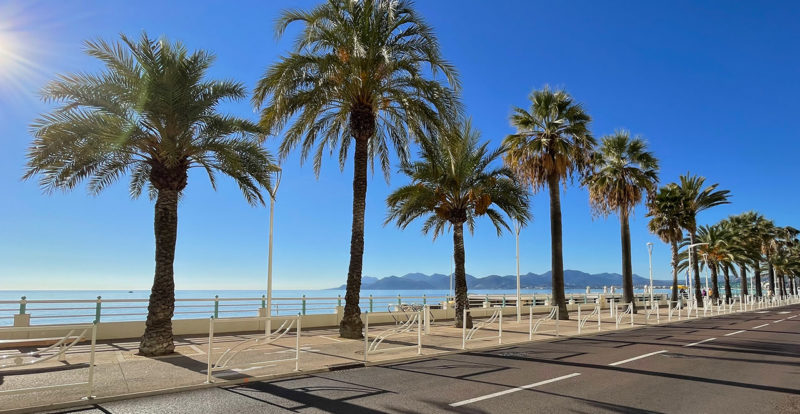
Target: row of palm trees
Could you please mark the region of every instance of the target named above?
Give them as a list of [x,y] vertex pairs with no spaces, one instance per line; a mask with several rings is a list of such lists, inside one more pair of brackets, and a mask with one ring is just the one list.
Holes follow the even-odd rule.
[[[506,137],[499,148],[491,150],[465,116],[459,97],[460,84],[455,67],[443,59],[433,30],[406,0],[329,0],[309,10],[285,10],[275,26],[279,36],[292,23],[302,24],[293,50],[268,67],[252,93],[252,104],[259,112],[258,123],[218,112],[222,101],[246,99],[248,93],[242,83],[205,79],[214,56],[204,51],[189,52],[183,45],[142,35],[138,40],[123,36],[120,43],[87,42],[86,51],[105,65],[99,74],[80,73],[60,76],[44,88],[43,95],[59,107],[34,121],[25,178],[37,177],[45,190],[71,189],[87,180],[89,191],[96,194],[125,175],[130,177],[130,195],[137,198],[145,189],[155,203],[154,226],[156,246],[154,279],[140,354],[161,356],[174,350],[171,322],[174,311],[173,265],[177,232],[178,200],[188,184],[188,171],[194,167],[206,172],[214,187],[218,173],[232,177],[250,204],[264,204],[263,189],[269,190],[279,164],[262,145],[267,136],[283,136],[277,150],[280,160],[299,148],[302,162],[311,157],[316,175],[326,154],[335,155],[343,169],[351,150],[354,162],[351,243],[344,311],[340,329],[342,338],[362,337],[359,301],[364,245],[364,218],[369,166],[377,161],[388,182],[391,152],[400,160],[400,170],[412,183],[395,190],[387,199],[387,220],[403,228],[417,219],[424,219],[422,229],[436,237],[453,229],[458,325],[468,304],[464,262],[464,225],[472,232],[478,218],[486,215],[499,233],[509,228],[507,217],[523,226],[530,221],[528,185],[534,192],[547,188],[550,198],[553,297],[562,318],[568,318],[564,291],[560,188],[575,179],[588,188],[595,215],[617,214],[620,220],[625,301],[633,301],[629,219],[638,203],[648,200],[651,230],[673,246],[673,271],[679,268],[677,252],[687,230],[691,244],[707,233],[696,225],[697,212],[727,202],[727,191],[716,191],[716,185],[703,188],[703,178],[681,176],[681,182],[657,189],[659,164],[642,139],[622,130],[601,139],[599,148],[589,129],[590,116],[567,92],[546,87],[531,94],[529,108],[514,108],[510,121],[517,131]],[[781,275],[793,275],[794,264],[778,258],[795,257],[796,247],[760,244],[769,267]],[[412,142],[419,147],[419,157],[413,162],[409,154]],[[753,267],[754,262],[737,256],[734,263]]]

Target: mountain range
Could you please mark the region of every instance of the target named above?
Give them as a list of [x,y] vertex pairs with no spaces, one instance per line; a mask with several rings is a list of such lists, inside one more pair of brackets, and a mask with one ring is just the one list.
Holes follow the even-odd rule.
[[[448,275],[435,273],[431,275],[420,273],[409,273],[402,276],[391,276],[380,278],[368,276],[362,277],[361,289],[368,290],[446,290],[450,288],[450,279]],[[595,288],[601,288],[605,286],[622,286],[622,275],[615,273],[605,273],[591,274],[575,270],[565,270],[565,288],[575,289],[588,287]],[[516,289],[516,275],[491,275],[479,278],[466,274],[467,284],[469,290]],[[551,287],[551,271],[542,274],[528,273],[520,276],[521,289],[542,289]],[[633,286],[640,286],[649,285],[649,279],[633,274]],[[671,286],[671,280],[653,280],[654,286]],[[345,289],[347,285],[342,285],[334,289]]]

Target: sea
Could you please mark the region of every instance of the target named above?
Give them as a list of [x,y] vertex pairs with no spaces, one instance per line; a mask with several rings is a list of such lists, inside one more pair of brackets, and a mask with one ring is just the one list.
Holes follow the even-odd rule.
[[[134,321],[146,319],[150,290],[0,290],[0,327],[13,325],[13,315],[19,313],[21,298],[26,298],[25,313],[31,314],[31,325],[39,325],[75,323],[88,323],[97,319],[98,297],[100,297],[100,322]],[[257,308],[265,306],[261,297],[267,293],[263,290],[177,290],[175,295],[177,300],[174,319],[187,319],[215,317],[238,317],[257,316]],[[273,290],[272,314],[279,316],[302,314],[333,313],[340,300],[344,303],[345,291],[336,289],[322,290]],[[383,312],[394,309],[397,304],[437,304],[445,300],[449,290],[362,290],[360,304],[362,311]],[[516,290],[490,290],[469,292],[470,296],[480,296],[489,295],[495,297],[506,295],[512,299],[516,294]],[[574,296],[577,301],[581,300],[587,291],[583,289],[565,289],[566,297]],[[522,295],[547,295],[551,293],[550,289],[522,289]],[[654,293],[667,293],[669,289],[655,289]],[[600,293],[603,289],[592,289],[590,293]]]

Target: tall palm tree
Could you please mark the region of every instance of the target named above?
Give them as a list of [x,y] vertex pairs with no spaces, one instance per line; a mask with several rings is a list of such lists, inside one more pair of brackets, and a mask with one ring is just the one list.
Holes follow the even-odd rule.
[[[710,295],[711,299],[718,299],[719,295],[718,278],[718,269],[728,264],[730,256],[730,252],[728,242],[728,228],[720,223],[710,226],[699,226],[697,232],[697,240],[701,243],[707,243],[698,247],[698,252],[703,260],[700,265],[708,268],[710,272],[712,285]],[[725,284],[726,294],[730,294],[730,281],[726,277]],[[687,239],[687,245],[689,244]]]
[[324,153],[338,151],[339,166],[343,169],[352,143],[354,147],[353,206],[349,267],[347,277],[346,303],[339,333],[344,338],[362,338],[359,303],[364,245],[364,221],[368,166],[378,159],[387,181],[390,173],[390,144],[402,162],[407,159],[409,137],[419,140],[434,133],[446,122],[456,119],[462,108],[453,90],[445,86],[438,78],[441,73],[454,89],[460,88],[455,68],[441,57],[438,42],[431,28],[406,0],[329,0],[307,11],[285,10],[275,26],[279,36],[295,21],[303,24],[292,52],[269,67],[254,89],[253,103],[262,110],[260,124],[274,133],[285,128],[285,136],[279,148],[280,156],[285,157],[299,144],[303,161],[313,152],[313,169],[318,176]]
[[[717,190],[718,184],[713,184],[704,188],[705,178],[695,175],[689,176],[688,174],[680,176],[679,186],[683,197],[683,207],[684,211],[682,227],[686,230],[689,235],[691,245],[697,243],[696,233],[697,225],[696,218],[698,213],[712,207],[730,203],[727,201],[730,192],[727,190]],[[700,285],[699,268],[697,257],[697,245],[690,249],[690,253],[694,283],[694,289],[695,299],[698,304],[702,303],[702,297]]]
[[138,41],[122,35],[122,43],[86,42],[87,53],[101,61],[106,67],[98,74],[79,73],[61,76],[43,89],[45,100],[61,103],[59,108],[38,118],[33,125],[34,140],[28,152],[28,166],[25,179],[39,174],[41,186],[49,192],[59,189],[70,190],[87,179],[89,193],[98,193],[125,175],[131,175],[130,194],[136,199],[146,186],[151,199],[155,201],[154,227],[156,248],[154,281],[151,292],[145,331],[140,344],[140,353],[149,356],[171,353],[174,349],[171,319],[174,312],[174,290],[173,265],[177,233],[178,201],[186,187],[189,168],[200,168],[206,171],[214,188],[216,172],[232,177],[250,204],[264,204],[261,188],[270,188],[270,173],[277,170],[268,154],[258,143],[257,135],[261,132],[256,124],[218,112],[218,105],[225,100],[245,99],[246,90],[240,82],[206,80],[206,74],[215,57],[204,51],[189,52],[182,44],[151,39],[144,33]]
[[[629,219],[636,205],[642,201],[643,195],[652,198],[656,190],[658,181],[658,161],[647,149],[645,141],[639,137],[631,137],[629,131],[618,131],[613,134],[602,138],[601,144],[592,164],[593,170],[583,181],[589,190],[590,201],[596,214],[607,217],[611,212],[615,212],[619,217],[621,228],[623,299],[625,303],[634,302],[633,281]],[[632,312],[636,312],[635,305]]]
[[787,296],[785,276],[793,271],[794,258],[793,251],[795,251],[800,243],[797,238],[800,231],[790,226],[776,228],[775,237],[772,242],[771,249],[771,263],[775,271],[775,284],[774,291],[781,296]]
[[761,296],[760,277],[760,264],[761,256],[760,241],[758,237],[758,222],[764,218],[754,211],[750,211],[738,215],[729,217],[726,221],[730,224],[731,228],[732,245],[733,245],[738,258],[737,265],[740,269],[740,273],[743,285],[742,294],[746,296],[749,292],[746,271],[747,265],[753,269],[753,283],[755,290],[754,295]]
[[[455,274],[456,315],[455,325],[462,328],[463,313],[468,307],[463,230],[465,224],[472,234],[477,218],[487,216],[494,226],[499,237],[504,229],[510,230],[501,212],[523,225],[530,219],[527,189],[517,182],[511,170],[504,167],[496,168],[491,165],[502,155],[504,149],[488,150],[487,143],[479,144],[479,134],[467,121],[462,126],[445,131],[436,141],[423,143],[419,161],[403,164],[401,172],[411,179],[411,183],[399,188],[387,197],[389,213],[385,223],[394,222],[402,229],[418,218],[425,218],[422,230],[426,234],[432,231],[434,239],[449,229],[453,230]],[[472,322],[468,314],[467,327],[472,327]]]
[[683,237],[683,231],[681,225],[683,221],[682,196],[680,189],[674,182],[660,188],[654,197],[648,203],[648,212],[647,216],[651,218],[648,224],[648,228],[650,232],[656,235],[664,242],[669,244],[671,248],[671,263],[673,280],[672,287],[671,301],[678,301],[678,280],[679,250],[678,243],[682,241]]
[[546,186],[549,191],[550,207],[552,294],[559,309],[560,319],[569,319],[564,290],[564,270],[562,250],[562,225],[560,197],[560,186],[575,175],[583,176],[589,171],[595,142],[588,128],[591,119],[581,106],[564,90],[553,90],[546,86],[541,90],[536,90],[530,95],[531,105],[528,110],[516,107],[511,116],[511,122],[518,132],[505,137],[504,144],[509,150],[504,157],[505,164],[510,167],[521,181],[535,190],[540,190]]
[[752,222],[753,230],[754,244],[757,250],[754,254],[758,256],[759,264],[755,276],[756,293],[759,297],[763,296],[762,288],[761,271],[766,270],[768,279],[771,287],[774,286],[774,273],[770,259],[771,243],[775,235],[775,226],[773,222],[758,214],[757,213]]

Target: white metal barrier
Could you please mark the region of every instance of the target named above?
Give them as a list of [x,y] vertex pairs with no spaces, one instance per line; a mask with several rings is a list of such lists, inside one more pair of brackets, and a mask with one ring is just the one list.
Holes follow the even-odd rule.
[[[466,349],[467,342],[473,340],[477,341],[480,340],[492,340],[497,338],[498,344],[502,344],[502,323],[503,317],[502,312],[502,308],[496,308],[492,314],[487,320],[477,323],[473,323],[473,327],[467,330],[467,315],[472,309],[465,309],[463,313],[462,330],[462,349]],[[474,338],[475,333],[479,330],[490,326],[496,322],[498,326],[498,332],[497,336]]]
[[650,318],[654,313],[656,316],[656,322],[660,324],[660,309],[658,303],[659,302],[649,302],[646,306],[646,323],[649,323]]
[[633,302],[631,302],[626,304],[622,304],[626,306],[626,310],[619,314],[618,307],[620,304],[615,304],[615,309],[616,319],[615,317],[616,325],[616,329],[619,329],[619,325],[621,321],[626,315],[630,315],[630,325],[634,327]]
[[579,305],[577,310],[578,320],[578,334],[581,334],[582,330],[585,325],[587,321],[593,317],[596,317],[597,321],[597,330],[600,331],[601,329],[601,304],[596,304],[593,308],[592,312],[584,316],[581,315],[582,310],[582,306]]
[[681,305],[680,301],[671,301],[668,306],[669,310],[668,315],[668,321],[672,321],[672,317],[675,312],[677,311],[677,319],[681,321]]
[[547,316],[537,319],[535,323],[533,321],[533,307],[530,307],[529,324],[529,340],[533,340],[533,335],[537,333],[539,328],[545,321],[550,320],[555,320],[555,332],[556,336],[560,336],[559,333],[559,310],[558,306],[553,306]]
[[[75,383],[50,385],[4,390],[0,389],[0,395],[12,395],[35,391],[40,391],[71,387],[86,386],[86,393],[84,399],[93,399],[95,350],[97,331],[97,323],[92,324],[6,328],[0,328],[0,335],[7,338],[6,334],[22,332],[68,331],[62,338],[52,338],[56,342],[42,350],[24,353],[13,354],[0,356],[0,370],[8,368],[17,369],[33,366],[55,358],[61,361],[65,361],[65,353],[83,340],[90,339],[90,346],[87,381]],[[31,339],[7,340],[11,342],[18,342],[23,345],[25,341],[37,340]],[[37,338],[41,340],[51,338]]]
[[[410,315],[407,321],[403,322],[396,326],[385,330],[376,335],[371,342],[369,338],[369,312],[365,312],[364,339],[364,361],[367,362],[369,354],[373,354],[401,350],[416,347],[418,356],[422,354],[422,328],[425,309],[421,309],[415,313]],[[404,345],[381,349],[378,349],[385,339],[391,336],[399,335],[413,331],[416,326],[417,334],[417,343],[414,345]]]
[[[295,362],[295,371],[299,371],[301,326],[301,315],[289,318],[283,317],[223,318],[209,318],[209,331],[207,365],[207,383],[214,383],[213,372],[239,369],[240,368],[285,362]],[[281,322],[280,327],[272,333],[267,328],[263,337],[256,337],[248,339],[226,349],[215,361],[214,356],[214,326],[221,323],[238,322],[250,320],[258,323],[263,322],[266,326],[270,326],[273,319]],[[237,364],[231,364],[232,360],[244,351],[253,350],[257,347],[271,345],[285,336],[293,328],[295,328],[295,342],[294,357],[274,360],[259,360],[255,362],[245,362]]]

